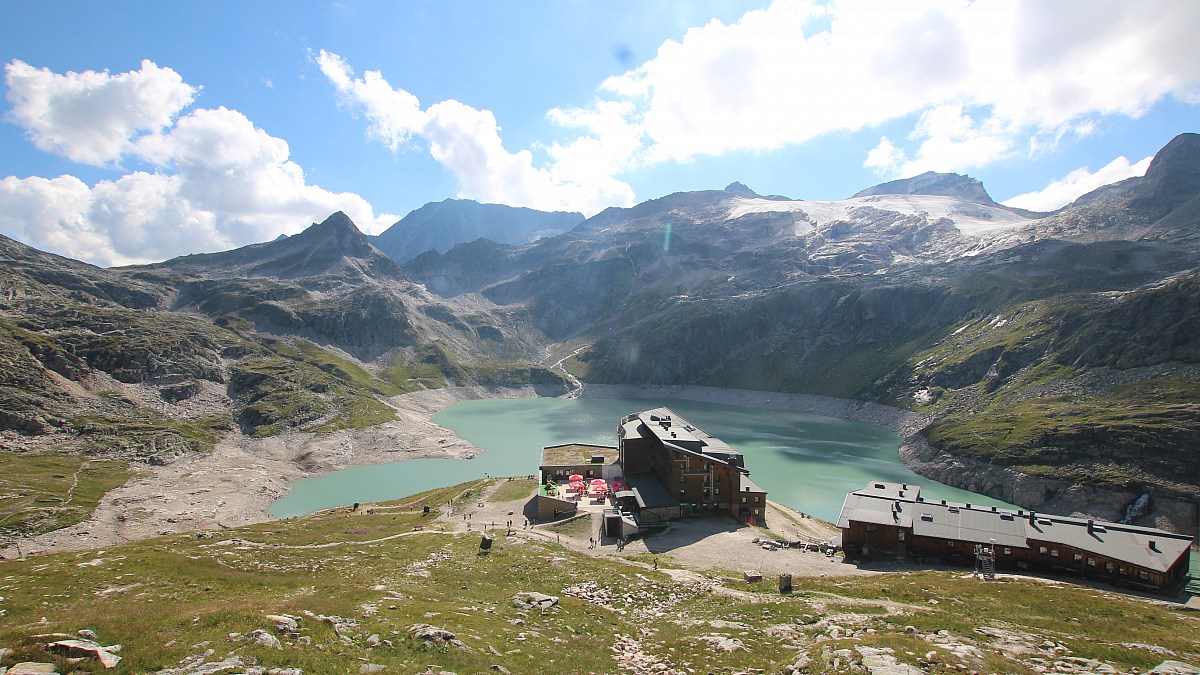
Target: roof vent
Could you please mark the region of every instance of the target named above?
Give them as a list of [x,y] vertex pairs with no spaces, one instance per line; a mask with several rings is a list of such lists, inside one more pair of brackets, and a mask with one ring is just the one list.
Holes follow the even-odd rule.
[[960,512],[958,508],[956,507],[951,507],[947,510],[951,513],[958,513]]
[[874,486],[877,489],[885,489],[885,485],[882,483],[875,483]]
[[928,513],[923,513],[921,516],[921,520],[929,522],[933,522],[933,518],[932,514]]

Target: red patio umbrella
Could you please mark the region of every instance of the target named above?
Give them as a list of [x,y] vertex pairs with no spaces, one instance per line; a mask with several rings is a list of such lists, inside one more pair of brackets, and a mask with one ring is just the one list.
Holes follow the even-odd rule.
[[593,485],[605,485],[606,483],[605,479],[600,478],[596,478],[589,481]]

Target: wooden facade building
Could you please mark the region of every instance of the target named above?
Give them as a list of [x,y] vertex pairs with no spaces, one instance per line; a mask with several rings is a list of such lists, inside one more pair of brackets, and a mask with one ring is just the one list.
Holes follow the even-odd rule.
[[652,474],[670,495],[688,508],[726,510],[743,521],[755,523],[763,520],[766,507],[766,492],[751,480],[741,454],[723,441],[708,434],[667,408],[663,407],[632,414],[623,418],[618,426],[618,451],[621,465],[627,477]]

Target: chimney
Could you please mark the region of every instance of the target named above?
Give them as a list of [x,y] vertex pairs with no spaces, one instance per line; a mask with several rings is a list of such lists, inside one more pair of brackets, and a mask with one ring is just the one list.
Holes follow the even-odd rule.
[[1032,509],[1029,513],[1028,520],[1030,525],[1034,525],[1036,520],[1036,514]]
[[1087,531],[1090,535],[1094,533],[1094,519],[1087,519]]
[[1148,548],[1153,551],[1157,551],[1156,544],[1155,540],[1150,540],[1148,543]]

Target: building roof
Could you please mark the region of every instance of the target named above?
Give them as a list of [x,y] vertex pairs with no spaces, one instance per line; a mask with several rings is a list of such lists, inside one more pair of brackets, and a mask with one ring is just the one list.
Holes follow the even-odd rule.
[[1115,559],[1158,572],[1165,572],[1178,561],[1192,543],[1191,537],[1156,529],[1093,521],[1089,531],[1088,520],[1079,518],[1041,514],[1037,514],[1031,518],[1022,519],[1029,540],[1063,545]]
[[913,535],[924,536],[983,544],[994,543],[999,546],[1014,548],[1028,548],[1024,521],[1009,510],[986,507],[971,507],[955,504],[938,504],[927,502],[917,502],[910,504],[914,511],[913,520]]
[[895,500],[919,501],[920,497],[920,486],[915,484],[886,482],[882,481],[873,481],[865,488],[855,491],[856,494]]
[[913,512],[912,503],[853,492],[847,495],[837,523],[839,528],[848,528],[851,521],[908,528],[913,526]]
[[[584,465],[593,465],[597,467],[618,462],[619,456],[616,447],[573,443],[568,444],[549,446],[543,448],[541,467],[570,467]],[[594,464],[591,460],[596,456],[603,456],[603,462]]]
[[695,426],[665,406],[636,413],[635,418],[641,422],[635,431],[640,435],[643,427],[658,437],[663,444],[672,448],[702,456],[707,459],[740,469],[744,467],[742,454],[720,439],[712,436]]
[[851,521],[911,528],[914,535],[977,543],[988,543],[1015,548],[1029,548],[1032,542],[1064,545],[1159,572],[1167,571],[1186,553],[1192,541],[1191,537],[1157,529],[1000,508],[919,499],[919,485],[873,482],[866,488],[847,494],[836,525],[848,529]]
[[767,492],[751,479],[748,473],[742,473],[739,479],[740,492],[765,493]]

